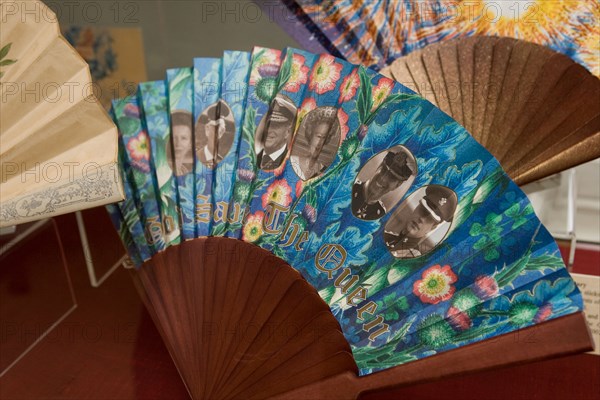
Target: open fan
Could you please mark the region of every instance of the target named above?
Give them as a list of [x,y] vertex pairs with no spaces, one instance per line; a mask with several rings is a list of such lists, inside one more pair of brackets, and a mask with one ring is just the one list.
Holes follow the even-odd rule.
[[[316,55],[293,49],[284,52],[256,47],[252,54],[227,51],[222,59],[195,59],[194,68],[167,72],[167,80],[141,84],[138,95],[113,102],[113,113],[121,134],[120,154],[127,195],[125,201],[108,208],[135,265],[134,280],[193,398],[262,398],[278,395],[300,398],[328,396],[351,398],[366,390],[589,349],[590,339],[581,313],[582,300],[561,259],[555,242],[538,220],[524,194],[506,175],[497,161],[457,123],[426,100],[386,77],[327,55]],[[544,340],[522,345],[506,334],[535,328]]]
[[0,226],[13,225],[67,212],[106,204],[123,199],[117,164],[117,128],[95,98],[88,65],[61,36],[55,14],[40,1],[22,2],[0,1],[0,16],[2,20],[2,34],[0,38],[0,90],[2,111],[0,115],[0,152],[2,172],[0,194]]
[[[342,0],[334,1],[308,0],[283,0],[283,2],[312,33],[313,37],[299,38],[302,43],[309,43],[316,38],[331,52],[342,56],[352,62],[381,67],[408,53],[439,41],[474,35],[503,36],[522,39],[551,48],[572,58],[600,77],[600,8],[595,0],[530,0],[517,2],[477,0],[441,0],[431,1],[411,0],[389,1]],[[281,24],[290,23],[284,19]]]
[[463,125],[484,147],[492,153],[515,182],[522,185],[600,157],[600,80],[569,58],[539,45],[516,39],[479,36],[469,38],[440,42],[398,59],[382,72],[419,93]]

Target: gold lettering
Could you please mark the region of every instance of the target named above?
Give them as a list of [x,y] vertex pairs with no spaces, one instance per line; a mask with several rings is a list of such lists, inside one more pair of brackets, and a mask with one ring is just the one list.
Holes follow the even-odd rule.
[[[329,279],[333,279],[333,272],[337,271],[344,263],[347,257],[347,253],[345,249],[340,245],[336,244],[324,244],[319,250],[316,256],[315,261],[315,266],[319,271],[327,273]],[[331,264],[334,265],[330,268],[326,267]]]
[[167,234],[168,235],[175,231],[176,228],[175,225],[173,218],[171,216],[165,215],[163,218],[164,230]]
[[[361,301],[366,300],[368,290],[361,286],[359,286],[350,293],[347,297],[346,301],[348,305],[353,306],[357,306]],[[355,299],[359,300],[355,303],[354,301]]]
[[214,221],[217,222],[221,222],[225,223],[228,209],[228,204],[229,203],[221,201],[223,202],[219,202],[215,205],[217,205],[216,209],[214,213]]
[[146,224],[146,236],[145,234],[147,240],[150,244],[154,244],[161,239],[163,235],[163,231],[162,226],[159,220],[158,216],[154,216],[147,219]]
[[[293,244],[294,240],[295,240],[298,233],[299,228],[298,224],[294,223],[292,233],[289,238],[287,242],[286,242],[280,247],[287,247]],[[295,219],[297,218],[297,214],[293,213],[291,216],[285,227],[281,236],[281,237],[284,241],[285,239],[288,234],[290,227]]]
[[363,331],[369,332],[378,325],[382,324],[381,327],[369,335],[369,340],[374,342],[376,338],[385,333],[389,331],[389,325],[385,323],[383,318],[380,314],[374,320],[368,323],[363,325]]
[[199,195],[197,196],[196,215],[196,222],[206,223],[210,223],[210,217],[212,206],[209,202],[209,196]]
[[286,213],[289,209],[289,207],[284,207],[276,203],[272,202],[267,205],[265,218],[263,221],[263,229],[265,233],[270,234],[278,234],[281,230],[276,228],[279,224],[280,215]]
[[240,204],[238,203],[234,203],[233,208],[233,213],[232,217],[229,218],[229,222],[230,224],[234,224],[240,222],[241,220],[241,211]]
[[[346,294],[347,292],[359,279],[357,275],[351,275],[351,271],[350,268],[344,268],[342,273],[338,276],[334,282],[334,285],[339,288],[341,288],[342,294]],[[349,277],[345,284],[344,280]]]
[[363,314],[367,313],[368,314],[373,315],[377,309],[377,307],[378,307],[376,303],[372,301],[369,301],[369,302],[357,310],[357,316],[360,321],[364,320],[364,318]]
[[308,232],[304,231],[300,236],[300,237],[294,246],[295,250],[300,251],[302,250],[301,245],[306,242],[308,241]]

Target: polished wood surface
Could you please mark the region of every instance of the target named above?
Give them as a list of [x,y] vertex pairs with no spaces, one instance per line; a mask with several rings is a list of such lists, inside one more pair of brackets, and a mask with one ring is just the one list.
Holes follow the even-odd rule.
[[[145,310],[127,271],[119,267],[98,289],[90,287],[74,215],[66,215],[57,220],[71,280],[78,306],[73,312],[0,379],[0,399],[170,399],[188,399],[187,392],[151,319]],[[600,356],[583,354],[478,373],[362,396],[362,400],[403,399],[507,399],[600,399]],[[102,209],[84,212],[85,222],[97,231],[90,240],[93,246],[101,246],[107,259],[96,263],[111,262],[109,255],[119,251],[120,244]],[[46,287],[49,297],[56,293],[56,289],[50,285]],[[14,301],[3,294],[0,302]],[[5,324],[5,315],[0,315],[0,320]],[[591,273],[599,269],[593,265]],[[9,267],[1,263],[0,269]]]

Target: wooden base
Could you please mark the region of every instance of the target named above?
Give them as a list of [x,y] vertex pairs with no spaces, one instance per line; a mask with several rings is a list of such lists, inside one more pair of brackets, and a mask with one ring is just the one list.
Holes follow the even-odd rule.
[[513,365],[588,351],[593,349],[593,343],[583,313],[578,313],[559,318],[537,325],[453,350],[360,378],[351,373],[346,373],[300,388],[275,398],[288,400],[299,399],[355,399],[366,393],[425,382],[472,372]]

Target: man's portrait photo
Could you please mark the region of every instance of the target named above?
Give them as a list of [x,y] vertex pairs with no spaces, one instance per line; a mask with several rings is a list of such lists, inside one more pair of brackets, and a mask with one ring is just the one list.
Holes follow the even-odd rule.
[[255,150],[257,157],[257,166],[264,171],[268,171],[276,169],[280,166],[285,159],[295,129],[297,114],[297,108],[289,97],[278,93],[272,102],[267,112],[257,127],[255,139]]
[[382,217],[398,203],[410,187],[418,172],[416,160],[412,154],[406,147],[399,145],[381,152],[371,158],[363,167],[358,174],[352,189],[352,212],[355,217],[365,220],[375,220]]
[[171,143],[167,143],[167,160],[170,167],[176,176],[182,176],[194,172],[194,154],[193,150],[192,115],[190,112],[183,110],[176,110],[171,113]]
[[458,198],[454,191],[444,186],[436,185],[430,185],[419,189],[415,192],[393,213],[384,230],[384,240],[388,249],[395,258],[412,258],[421,256],[429,252],[443,240],[450,228],[458,202]]
[[290,159],[294,170],[300,179],[306,181],[320,174],[331,165],[334,160],[340,144],[341,130],[337,115],[338,109],[334,107],[327,106],[323,106],[310,111],[304,118],[301,123],[295,138]]
[[231,148],[234,139],[235,131],[235,125],[233,113],[228,104],[224,100],[220,100],[205,109],[198,117],[195,127],[195,147],[197,159],[206,166],[213,167],[223,160]]

